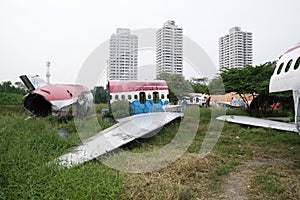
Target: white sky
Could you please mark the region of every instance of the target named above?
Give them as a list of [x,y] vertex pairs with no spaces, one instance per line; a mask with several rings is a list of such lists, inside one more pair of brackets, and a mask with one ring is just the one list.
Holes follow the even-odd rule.
[[83,63],[90,53],[110,37],[119,28],[141,29],[146,28],[160,28],[166,20],[174,20],[183,30],[186,36],[193,40],[205,50],[216,66],[218,66],[218,38],[228,33],[228,29],[234,26],[239,26],[245,31],[253,32],[253,64],[257,65],[269,61],[275,60],[286,50],[300,41],[300,27],[299,16],[300,0],[253,0],[249,1],[235,0],[212,0],[208,1],[196,0],[113,0],[105,1],[93,0],[0,0],[0,82],[9,80],[13,82],[19,81],[18,76],[22,74],[39,74],[41,78],[45,78],[46,69],[45,64],[48,59],[51,63],[51,83],[70,83],[74,82]]

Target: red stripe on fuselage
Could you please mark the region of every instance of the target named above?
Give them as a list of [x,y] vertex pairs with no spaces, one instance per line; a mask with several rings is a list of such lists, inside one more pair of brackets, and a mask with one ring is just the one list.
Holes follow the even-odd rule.
[[142,82],[135,81],[137,82],[123,81],[110,81],[109,84],[109,89],[110,93],[126,92],[145,91],[165,90],[168,90],[168,87],[165,81],[161,81],[145,82],[140,81]]
[[299,44],[294,47],[288,50],[283,54],[285,54],[289,53],[299,48],[300,48],[300,44]]

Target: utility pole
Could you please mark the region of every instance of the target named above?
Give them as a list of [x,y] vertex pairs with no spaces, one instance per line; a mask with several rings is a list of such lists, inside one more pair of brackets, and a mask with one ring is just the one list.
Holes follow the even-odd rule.
[[50,64],[51,64],[48,60],[46,63],[46,69],[47,67],[46,73],[47,83],[50,84],[50,75],[51,77],[50,70]]

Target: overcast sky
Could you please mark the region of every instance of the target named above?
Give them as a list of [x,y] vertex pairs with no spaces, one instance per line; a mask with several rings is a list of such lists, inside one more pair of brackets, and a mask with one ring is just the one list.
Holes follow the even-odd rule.
[[119,28],[141,29],[146,28],[160,28],[166,20],[174,20],[176,24],[183,28],[184,35],[193,40],[204,49],[215,65],[218,66],[218,38],[228,33],[228,29],[234,26],[239,26],[245,31],[253,32],[253,64],[257,65],[269,61],[275,60],[286,50],[300,41],[300,27],[299,16],[300,0],[253,0],[249,1],[235,0],[212,0],[208,1],[196,0],[113,0],[102,1],[97,0],[0,0],[0,82],[9,80],[13,82],[19,81],[18,76],[22,74],[39,74],[41,78],[45,78],[46,69],[45,65],[46,61],[51,61],[51,83],[71,83],[75,81],[79,71],[86,58],[100,45],[109,39],[111,35]]

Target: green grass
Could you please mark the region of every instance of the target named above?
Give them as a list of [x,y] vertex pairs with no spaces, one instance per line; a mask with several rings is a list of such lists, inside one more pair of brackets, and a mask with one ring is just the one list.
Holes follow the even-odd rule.
[[285,191],[278,183],[278,177],[281,175],[274,171],[265,170],[263,174],[260,174],[255,177],[254,183],[257,187],[259,192],[270,193],[278,195],[281,195]]
[[17,105],[21,104],[23,100],[23,96],[25,95],[21,94],[16,94],[12,93],[0,92],[0,105]]
[[221,185],[222,183],[222,178],[227,175],[232,171],[234,167],[240,164],[237,160],[228,160],[224,161],[223,159],[223,163],[218,165],[219,166],[215,167],[209,175],[210,180],[209,182],[209,186],[210,190],[220,192],[222,189]]
[[[289,170],[293,170],[300,171],[299,165],[300,141],[299,135],[293,133],[278,131],[270,129],[257,128],[242,126],[235,124],[225,123],[220,137],[211,154],[207,156],[208,164],[205,175],[206,179],[200,176],[197,181],[203,182],[201,191],[195,187],[200,187],[186,183],[178,185],[169,180],[164,183],[148,183],[155,186],[147,190],[131,189],[127,197],[132,196],[142,193],[145,195],[137,199],[152,198],[148,193],[155,194],[154,197],[159,199],[180,198],[183,196],[209,198],[215,198],[223,192],[223,186],[231,173],[236,173],[236,168],[243,165],[246,162],[258,159],[258,165],[254,167],[257,171],[265,167],[265,164],[259,164],[260,160],[273,159],[281,159],[281,163],[290,162],[297,162],[287,166],[287,177],[293,179],[293,175],[290,174]],[[169,143],[175,135],[181,122],[175,122],[165,128],[157,135],[149,139],[144,139],[130,144],[128,150],[136,153],[143,152],[150,152],[158,149]],[[278,195],[275,191],[283,193],[282,197],[291,198],[297,197],[298,193],[289,193],[289,187],[288,182],[282,182],[273,186],[270,178],[259,178],[263,176],[258,173],[257,177],[252,181],[251,187],[255,193],[265,190],[263,197],[274,198]],[[192,155],[198,154],[210,122],[211,109],[202,108],[200,111],[200,117],[199,128],[195,137],[190,147],[188,148],[187,153]],[[182,174],[192,183],[195,181],[193,176],[199,173],[191,169],[182,173],[177,168],[177,173]],[[156,192],[158,186],[160,189],[163,185],[165,191],[171,190],[174,192],[174,187],[180,192],[176,195],[170,196]],[[136,181],[134,177],[138,177],[146,182],[152,179],[151,174],[145,175],[133,175],[129,177]],[[178,176],[173,174],[176,169],[170,168],[158,171],[157,173]],[[239,110],[227,110],[227,114],[241,114],[246,115],[245,111]],[[261,196],[253,195],[249,191],[248,195],[256,198]],[[294,185],[300,184],[300,181],[295,181]],[[138,187],[136,184],[132,183],[133,188]],[[260,180],[259,184],[255,180]],[[278,173],[275,169],[274,173]],[[169,169],[170,172],[165,172]],[[185,165],[192,165],[187,163]]]
[[[175,162],[166,167],[156,171],[137,174],[129,174],[112,169],[99,162],[92,161],[69,169],[48,164],[67,151],[72,147],[81,143],[73,120],[59,123],[54,117],[25,119],[29,116],[24,111],[22,106],[0,106],[0,199],[198,199],[219,199],[224,192],[224,186],[229,178],[236,175],[239,179],[239,170],[248,169],[250,173],[248,183],[250,189],[244,192],[249,199],[297,199],[300,195],[300,137],[296,134],[268,129],[248,127],[235,124],[225,123],[220,137],[210,154],[200,160],[199,152],[211,120],[211,109],[201,107],[200,111],[194,107],[188,107],[187,114],[184,119],[187,123],[183,125],[181,121],[176,121],[163,128],[156,136],[137,140],[123,147],[124,150],[136,153],[156,151],[172,141],[180,128],[183,134],[176,139],[186,142],[192,135],[192,130],[196,129],[196,134],[191,144],[184,155]],[[102,128],[106,128],[115,123],[105,122],[99,116],[101,108],[107,105],[96,105],[97,119]],[[70,137],[64,138],[57,134],[57,129],[64,129],[71,133]],[[236,111],[228,110],[227,114],[243,113],[243,111]],[[244,163],[250,162],[255,164],[250,166]],[[200,115],[200,121],[196,120]]]
[[[0,124],[0,199],[115,199],[123,193],[123,176],[118,172],[100,164],[89,163],[69,169],[60,169],[56,166],[47,164],[67,151],[70,147],[78,145],[80,141],[74,126],[74,122],[70,121],[67,123],[60,123],[51,117],[43,118],[36,118],[25,120],[27,115],[23,113],[22,107],[20,106],[16,109],[9,107],[1,107]],[[71,132],[71,136],[67,138],[63,138],[58,135],[56,129],[66,129]]]

